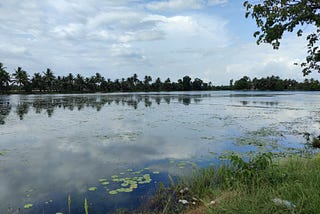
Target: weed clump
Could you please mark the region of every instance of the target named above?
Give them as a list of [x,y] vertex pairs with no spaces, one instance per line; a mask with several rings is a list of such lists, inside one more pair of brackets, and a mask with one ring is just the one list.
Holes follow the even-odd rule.
[[168,188],[161,184],[157,194],[150,201],[149,206],[145,211],[140,213],[197,213],[197,210],[202,210],[202,213],[255,213],[259,212],[264,213],[318,213],[320,209],[320,196],[316,190],[320,190],[320,156],[299,157],[295,156],[279,160],[274,158],[272,153],[263,153],[249,159],[243,159],[236,155],[229,156],[229,164],[224,165],[217,168],[213,167],[196,171],[191,179],[181,179],[176,182],[172,182]]

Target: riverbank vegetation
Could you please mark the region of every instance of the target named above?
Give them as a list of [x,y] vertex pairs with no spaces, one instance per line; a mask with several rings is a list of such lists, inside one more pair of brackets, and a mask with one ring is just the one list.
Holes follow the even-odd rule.
[[99,72],[90,77],[85,77],[80,74],[75,75],[70,73],[66,76],[56,76],[52,70],[48,68],[44,72],[31,75],[20,67],[10,74],[2,63],[0,63],[0,93],[80,93],[103,92],[138,92],[161,91],[189,91],[212,90],[273,90],[277,91],[290,90],[320,90],[320,81],[312,79],[307,79],[303,82],[298,82],[295,80],[287,79],[283,80],[276,76],[274,76],[263,78],[253,78],[252,80],[246,76],[236,81],[230,80],[230,85],[214,86],[212,82],[207,83],[199,78],[192,79],[190,76],[184,76],[176,82],[171,81],[169,77],[163,82],[159,77],[154,79],[152,76],[145,76],[141,81],[135,73],[131,77],[112,80],[104,78]]
[[314,213],[318,213],[320,209],[320,197],[319,193],[320,185],[320,155],[305,157],[292,156],[282,159],[275,159],[270,153],[258,155],[246,161],[235,155],[230,156],[230,164],[216,168],[213,167],[199,170],[191,178],[174,183],[174,180],[169,188],[161,187],[155,197],[151,200],[149,208],[145,213],[185,213],[189,214],[212,213]]

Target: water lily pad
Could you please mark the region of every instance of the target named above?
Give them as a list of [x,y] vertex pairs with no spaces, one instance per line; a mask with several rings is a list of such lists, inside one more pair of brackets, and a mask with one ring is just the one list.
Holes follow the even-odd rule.
[[150,174],[145,174],[144,173],[143,178],[147,179],[146,180],[151,178]]
[[151,182],[152,180],[150,174],[145,174],[140,178],[138,179],[138,183],[141,184],[147,184]]
[[138,188],[138,184],[136,182],[135,184],[131,184],[130,187],[131,189],[135,189]]
[[118,191],[116,190],[112,190],[108,192],[110,193],[108,194],[113,195],[118,194]]
[[123,187],[125,187],[130,186],[128,185],[130,184],[125,182],[120,185]]
[[128,193],[133,191],[133,189],[129,188],[122,188],[115,190],[120,193]]
[[132,174],[140,174],[145,170],[140,170],[138,171],[132,172]]
[[104,186],[109,185],[109,182],[105,181],[106,182],[102,182],[100,183]]
[[176,165],[181,169],[183,169],[186,165],[186,163],[181,161],[182,162],[180,162]]
[[25,209],[29,209],[29,208],[33,207],[33,204],[29,203],[30,204],[25,204],[24,207]]
[[96,191],[97,189],[97,187],[89,187],[88,190],[91,191]]
[[107,179],[103,178],[98,180],[100,181],[98,182],[102,183],[107,181]]
[[154,171],[153,174],[160,174],[160,172],[158,171]]

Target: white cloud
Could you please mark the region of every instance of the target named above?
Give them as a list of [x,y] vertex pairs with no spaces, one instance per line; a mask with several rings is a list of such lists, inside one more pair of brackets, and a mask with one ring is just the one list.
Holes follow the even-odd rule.
[[123,66],[131,65],[133,63],[139,65],[144,62],[145,58],[146,58],[143,54],[142,52],[128,44],[122,43],[124,44],[114,44],[110,49],[110,56],[115,59],[118,59],[113,62],[114,65]]
[[147,9],[159,11],[173,11],[192,10],[197,10],[202,9],[207,6],[223,5],[224,4],[228,2],[228,0],[167,0],[165,1],[155,1],[147,4],[146,7]]
[[70,23],[64,26],[56,26],[52,31],[53,34],[58,37],[78,37],[79,35],[83,35],[84,31],[84,26],[82,24],[76,23]]
[[122,9],[120,10],[104,12],[100,13],[95,16],[91,17],[89,17],[87,23],[88,27],[92,29],[96,28],[105,27],[113,28],[114,27],[127,29],[125,28],[130,28],[135,24],[139,24],[139,21],[143,18],[143,14],[126,9]]
[[[252,77],[264,77],[273,75],[278,76],[282,78],[289,78],[301,80],[302,78],[301,68],[294,65],[294,62],[297,62],[303,59],[304,53],[304,41],[299,39],[293,36],[284,41],[279,50],[273,50],[271,45],[263,44],[258,46],[254,43],[250,43],[239,45],[237,47],[237,52],[228,53],[228,58],[229,62],[224,69],[226,74],[234,79],[238,79],[245,75]],[[293,46],[290,44],[296,44]]]
[[208,5],[212,6],[215,5],[223,5],[229,2],[227,1],[229,0],[209,0],[207,1]]
[[159,30],[143,30],[139,31],[133,32],[128,32],[125,34],[120,36],[119,39],[120,42],[126,43],[134,41],[151,41],[164,39],[164,32],[163,32]]
[[146,7],[151,10],[176,10],[195,9],[200,9],[204,7],[205,1],[203,0],[167,0],[169,1],[152,2],[148,4],[147,5]]
[[[161,77],[163,79],[169,77],[174,81],[183,76],[187,75],[221,83],[228,83],[229,79],[240,77],[244,75],[259,76],[272,73],[276,75],[281,71],[284,76],[300,76],[299,68],[291,65],[293,60],[303,58],[305,48],[303,39],[299,39],[301,45],[297,45],[296,41],[289,42],[278,51],[273,51],[271,47],[258,47],[246,39],[252,35],[239,36],[248,26],[246,21],[238,20],[239,16],[243,17],[243,12],[241,4],[224,0],[171,0],[164,1],[118,0],[99,1],[95,0],[45,0],[41,1],[31,0],[26,2],[15,0],[3,0],[0,4],[0,47],[0,59],[10,71],[20,65],[31,73],[42,71],[48,67],[52,68],[57,75],[64,75],[70,72],[79,73],[86,76],[99,72],[111,79],[126,77],[136,73],[140,76],[148,75]],[[234,28],[234,24],[240,25]]]

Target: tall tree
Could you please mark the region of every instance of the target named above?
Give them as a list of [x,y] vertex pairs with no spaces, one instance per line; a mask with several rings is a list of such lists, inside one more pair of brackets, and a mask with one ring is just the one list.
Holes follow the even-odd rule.
[[84,90],[86,86],[85,85],[85,81],[84,77],[79,74],[78,73],[74,81],[75,83],[75,88],[76,90],[81,92],[82,91]]
[[13,75],[14,79],[13,81],[19,85],[20,89],[24,89],[29,82],[29,78],[27,72],[21,69],[23,68],[19,67],[18,67],[12,75]]
[[183,86],[183,90],[187,91],[190,90],[191,90],[192,83],[191,82],[191,78],[188,76],[184,76],[182,82]]
[[11,80],[10,78],[10,74],[5,70],[6,68],[6,66],[5,68],[1,62],[0,63],[0,87],[1,91],[8,90],[9,85]]
[[301,63],[302,71],[305,76],[314,71],[320,72],[320,51],[319,47],[320,31],[320,0],[268,0],[258,1],[260,3],[250,3],[255,1],[251,0],[243,2],[247,10],[246,17],[250,16],[255,20],[259,30],[254,33],[254,35],[257,39],[257,43],[271,43],[274,49],[278,49],[280,45],[280,41],[285,31],[286,32],[291,32],[296,31],[297,36],[299,37],[303,35],[303,29],[305,29],[304,24],[315,25],[314,31],[307,35],[307,54],[305,62]]
[[197,78],[196,77],[192,83],[192,89],[195,90],[202,90],[203,85],[203,81],[201,79]]
[[46,86],[46,90],[51,91],[53,89],[53,85],[55,78],[54,74],[51,70],[50,68],[47,68],[46,72],[44,72],[44,74],[43,79]]
[[32,76],[31,82],[33,89],[40,90],[40,93],[45,87],[43,78],[40,73],[36,72],[38,73],[34,73],[33,78]]
[[245,76],[240,79],[236,81],[235,81],[234,85],[234,89],[239,90],[247,90],[251,89],[251,81],[249,77]]

